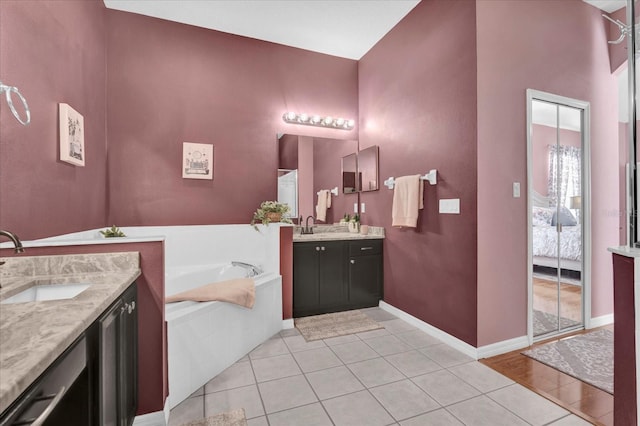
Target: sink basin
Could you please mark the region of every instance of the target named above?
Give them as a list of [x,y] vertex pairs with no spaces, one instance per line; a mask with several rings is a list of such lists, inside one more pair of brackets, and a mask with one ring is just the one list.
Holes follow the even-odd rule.
[[0,302],[0,304],[6,304],[21,303],[37,301],[47,301],[67,299],[73,298],[88,288],[91,284],[83,283],[71,283],[67,284],[39,285],[31,287]]

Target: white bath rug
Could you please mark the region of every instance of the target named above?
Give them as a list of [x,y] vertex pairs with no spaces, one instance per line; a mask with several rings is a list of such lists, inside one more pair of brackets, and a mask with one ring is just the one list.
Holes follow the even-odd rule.
[[294,320],[295,326],[304,337],[306,341],[311,341],[324,339],[383,328],[380,324],[358,310],[347,311],[299,318]]
[[194,421],[180,425],[183,426],[247,426],[244,409],[237,409],[232,411],[226,412],[200,420]]

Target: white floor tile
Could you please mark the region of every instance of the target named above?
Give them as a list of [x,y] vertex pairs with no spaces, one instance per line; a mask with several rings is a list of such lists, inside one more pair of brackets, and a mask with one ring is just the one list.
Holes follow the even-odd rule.
[[570,413],[569,412],[550,401],[518,384],[515,384],[488,394],[486,395],[531,424],[541,426],[566,416]]
[[505,376],[490,368],[478,362],[472,362],[448,368],[448,370],[477,389],[484,393],[492,391],[514,384],[514,382]]
[[336,426],[379,426],[388,425],[394,423],[393,419],[371,394],[367,390],[358,392],[327,400],[322,403]]
[[445,409],[439,409],[416,417],[400,422],[400,426],[465,426]]
[[267,414],[286,410],[315,402],[317,402],[316,396],[303,375],[289,377],[262,383],[258,385],[264,406]]
[[415,383],[443,406],[452,404],[480,395],[479,391],[446,370],[442,370],[412,378]]
[[306,374],[307,379],[320,400],[323,400],[365,389],[360,382],[347,367],[343,366],[333,368],[314,372]]
[[312,404],[287,410],[268,415],[270,426],[332,426],[332,423],[329,417],[320,403]]
[[215,415],[219,413],[241,408],[245,410],[246,418],[251,418],[261,416],[265,414],[256,384],[244,387],[207,394],[204,396],[205,408],[205,417]]
[[412,382],[409,379],[384,385],[370,389],[370,391],[386,410],[397,420],[402,420],[440,408],[440,405]]
[[460,420],[466,425],[471,426],[528,426],[528,424],[511,412],[484,395],[483,395],[447,407],[447,410]]

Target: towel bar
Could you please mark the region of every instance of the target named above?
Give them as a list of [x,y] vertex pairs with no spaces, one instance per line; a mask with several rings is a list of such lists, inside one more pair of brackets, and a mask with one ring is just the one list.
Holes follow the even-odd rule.
[[[426,174],[419,177],[421,178],[419,179],[428,181],[431,185],[436,185],[437,183],[437,171],[436,169],[432,169]],[[390,189],[393,189],[395,185],[395,181],[394,177],[389,177],[388,179],[382,183]]]
[[[334,188],[330,190],[330,193],[336,196],[338,196],[338,188],[337,186],[335,187]],[[321,192],[317,192],[317,195],[321,194],[319,193]]]

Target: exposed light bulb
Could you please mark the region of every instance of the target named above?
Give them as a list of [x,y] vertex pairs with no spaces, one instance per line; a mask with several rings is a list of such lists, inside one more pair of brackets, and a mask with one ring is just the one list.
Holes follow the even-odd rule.
[[291,112],[287,112],[286,116],[289,121],[292,121],[296,119],[296,114],[297,113],[289,111]]
[[326,116],[328,117],[325,117],[324,121],[325,125],[329,126],[332,125],[333,121],[333,118],[330,116]]
[[340,127],[341,127],[345,124],[345,120],[342,118],[338,118],[337,120],[336,118],[335,124]]
[[299,121],[305,123],[309,120],[309,116],[305,113],[303,113],[299,115]]
[[321,120],[320,116],[316,115],[312,117],[311,122],[315,124],[319,123]]
[[355,124],[355,121],[352,119],[348,120],[348,121],[346,125],[349,128],[353,128]]

